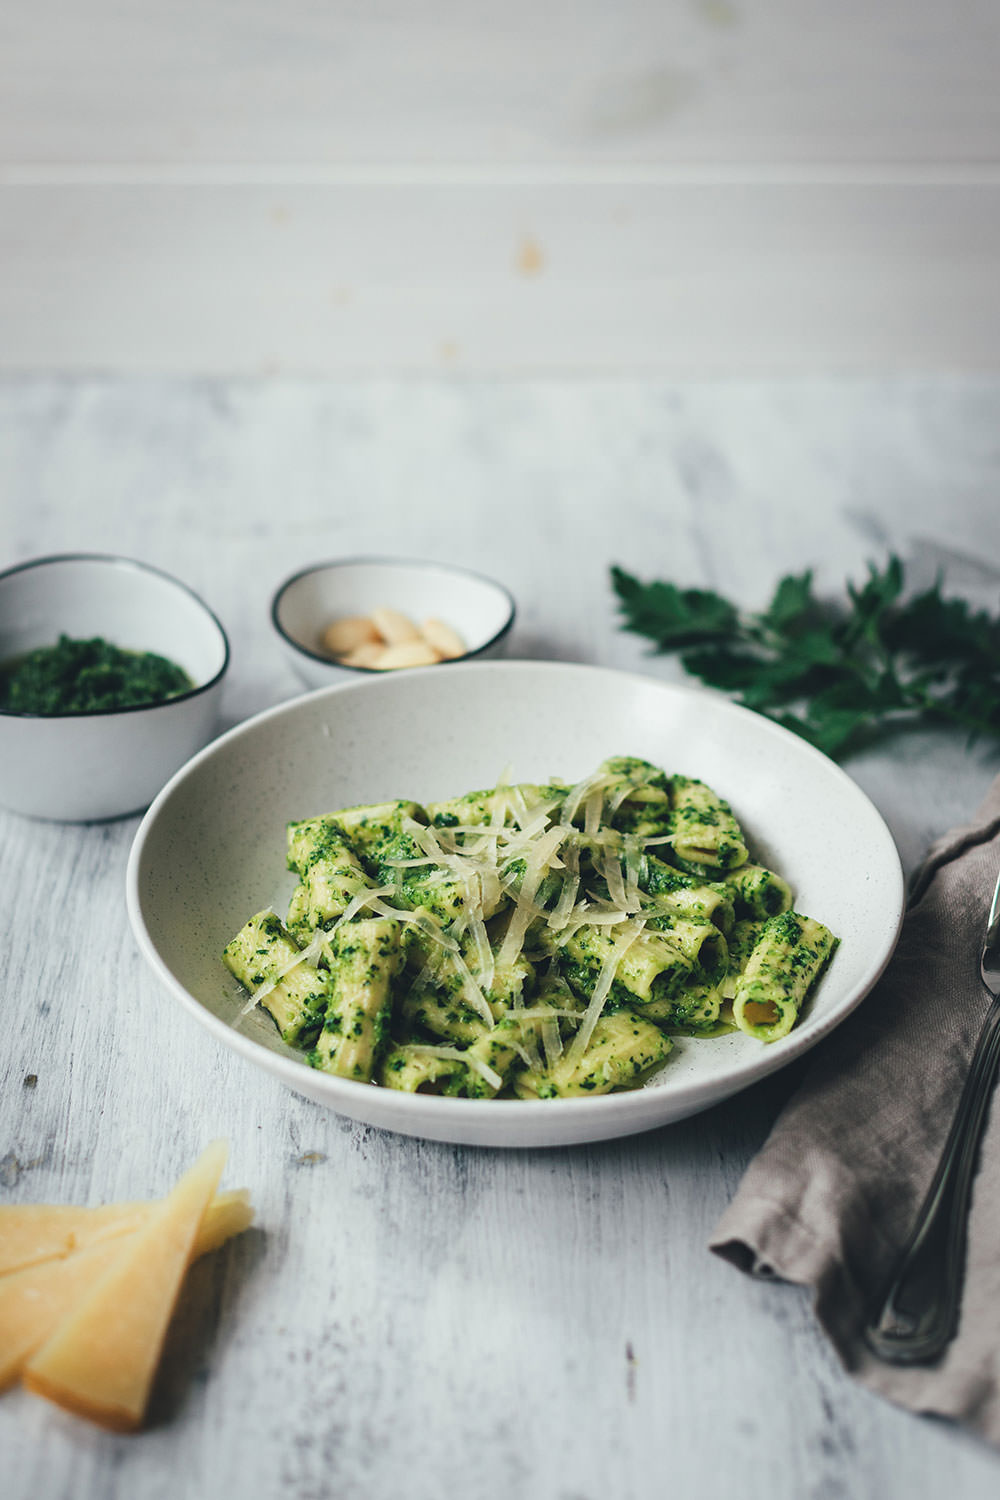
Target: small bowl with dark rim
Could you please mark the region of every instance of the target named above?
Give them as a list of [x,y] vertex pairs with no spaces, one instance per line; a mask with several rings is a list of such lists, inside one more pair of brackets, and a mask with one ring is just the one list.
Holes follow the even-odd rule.
[[190,685],[159,700],[80,711],[35,712],[0,706],[0,804],[27,816],[63,821],[90,821],[122,816],[145,809],[173,773],[210,739],[216,725],[223,681],[229,662],[229,642],[219,619],[185,584],[146,563],[105,554],[62,554],[31,560],[0,573],[0,668],[11,666],[36,649],[55,646],[62,635],[79,642],[99,638],[126,652],[154,653],[181,668]]
[[376,610],[387,607],[409,618],[418,629],[428,618],[439,620],[456,632],[465,650],[437,664],[445,668],[453,661],[479,660],[503,655],[515,616],[515,603],[508,590],[499,583],[463,567],[428,561],[375,557],[352,557],[315,564],[292,575],[279,586],[272,599],[271,620],[291,666],[307,686],[315,688],[381,675],[384,669],[348,664],[332,656],[322,642],[327,628],[335,621],[351,617],[368,617]]

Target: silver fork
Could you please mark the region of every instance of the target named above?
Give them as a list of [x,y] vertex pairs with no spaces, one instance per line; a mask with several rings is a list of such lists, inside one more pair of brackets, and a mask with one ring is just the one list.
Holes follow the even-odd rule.
[[909,1238],[864,1335],[868,1345],[881,1359],[898,1364],[925,1363],[937,1358],[953,1337],[958,1317],[964,1269],[969,1197],[981,1133],[1000,1058],[1000,881],[999,877],[989,914],[980,965],[984,985],[993,998],[980,1032],[952,1125],[933,1180]]

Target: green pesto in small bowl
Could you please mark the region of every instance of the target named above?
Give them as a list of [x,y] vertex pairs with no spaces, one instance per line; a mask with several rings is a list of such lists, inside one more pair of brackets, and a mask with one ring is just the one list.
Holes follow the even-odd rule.
[[92,714],[154,704],[192,690],[194,685],[186,671],[157,653],[123,649],[99,637],[78,640],[62,634],[55,645],[40,647],[0,666],[0,712],[48,717],[72,714]]

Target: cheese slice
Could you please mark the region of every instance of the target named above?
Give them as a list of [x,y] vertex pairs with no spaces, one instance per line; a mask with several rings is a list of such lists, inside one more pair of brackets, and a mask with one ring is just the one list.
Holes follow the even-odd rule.
[[0,1276],[57,1256],[65,1256],[77,1250],[138,1227],[150,1205],[139,1203],[121,1203],[92,1208],[84,1208],[72,1205],[29,1204],[0,1206]]
[[69,1409],[115,1431],[133,1431],[142,1420],[170,1319],[205,1210],[214,1195],[228,1151],[225,1142],[214,1142],[138,1230],[116,1248],[112,1261],[24,1367],[23,1378],[28,1388]]
[[[118,1236],[134,1232],[159,1205],[155,1201],[120,1203],[90,1208],[71,1205],[28,1204],[0,1206],[0,1277],[57,1257],[63,1257]],[[203,1230],[212,1222],[225,1229],[220,1242],[249,1225],[250,1218],[236,1227],[227,1227],[238,1204],[249,1205],[246,1189],[217,1194],[206,1213]],[[232,1221],[235,1225],[242,1211]]]
[[[132,1228],[66,1255],[53,1256],[0,1278],[0,1392],[16,1380],[28,1358],[43,1344],[104,1273],[116,1263],[137,1225]],[[205,1212],[191,1254],[191,1261],[217,1248],[230,1237],[247,1229],[254,1215],[245,1189],[217,1195]],[[129,1205],[140,1209],[146,1217],[158,1204]]]

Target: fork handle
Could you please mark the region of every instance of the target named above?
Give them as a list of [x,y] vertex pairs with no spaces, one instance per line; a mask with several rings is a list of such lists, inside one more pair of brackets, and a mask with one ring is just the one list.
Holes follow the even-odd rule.
[[1000,1056],[1000,996],[991,1003],[979,1035],[952,1125],[926,1198],[890,1280],[863,1335],[874,1354],[893,1364],[915,1364],[933,1361],[953,1338],[957,1321],[964,1270],[969,1197],[982,1130]]

